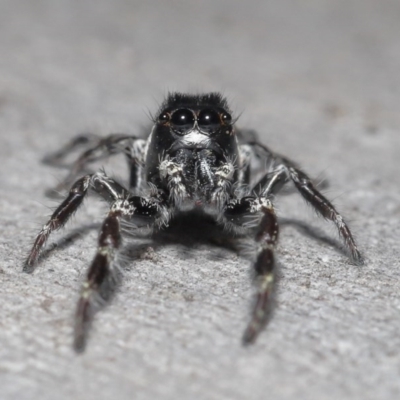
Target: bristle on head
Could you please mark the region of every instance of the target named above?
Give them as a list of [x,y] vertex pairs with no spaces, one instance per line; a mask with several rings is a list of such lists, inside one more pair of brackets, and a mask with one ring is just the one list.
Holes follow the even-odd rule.
[[216,92],[212,92],[204,94],[185,94],[177,92],[172,92],[174,93],[169,93],[167,97],[161,105],[160,110],[183,108],[193,108],[212,107],[221,108],[230,113],[231,112],[227,101],[220,93]]

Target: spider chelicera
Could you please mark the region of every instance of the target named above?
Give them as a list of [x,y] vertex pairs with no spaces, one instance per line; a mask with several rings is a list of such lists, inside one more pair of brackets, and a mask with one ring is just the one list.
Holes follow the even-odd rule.
[[[71,187],[69,193],[38,234],[24,266],[24,272],[33,272],[51,232],[63,227],[91,190],[107,201],[110,207],[99,234],[97,251],[84,281],[76,312],[74,346],[78,352],[84,349],[88,329],[98,302],[118,272],[117,256],[122,244],[121,225],[126,221],[138,221],[158,229],[166,226],[171,218],[178,213],[193,210],[212,216],[217,222],[233,233],[248,233],[254,235],[254,267],[257,288],[256,299],[250,320],[243,337],[245,343],[253,343],[266,321],[274,280],[275,257],[274,252],[278,238],[278,222],[271,199],[290,181],[307,202],[323,217],[334,222],[353,263],[362,264],[363,260],[347,224],[331,203],[316,188],[310,178],[291,161],[273,152],[256,140],[246,141],[246,131],[237,129],[226,99],[218,93],[195,95],[172,93],[167,97],[153,121],[153,127],[147,139],[117,133],[101,139],[88,134],[79,136],[59,151],[45,159],[49,164],[57,164],[71,151],[84,144],[88,147],[73,164],[68,176],[58,189]],[[123,153],[127,158],[130,170],[129,188],[125,187],[102,172],[88,174],[73,182],[88,164],[116,153]],[[258,167],[253,167],[256,159]]]

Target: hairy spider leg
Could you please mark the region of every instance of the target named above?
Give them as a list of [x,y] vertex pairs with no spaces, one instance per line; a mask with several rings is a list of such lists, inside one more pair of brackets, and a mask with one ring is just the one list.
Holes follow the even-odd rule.
[[72,187],[67,197],[55,211],[48,222],[44,226],[37,237],[28,258],[25,263],[23,270],[29,273],[33,272],[50,233],[63,227],[71,216],[81,205],[90,188],[110,204],[110,210],[103,224],[99,235],[97,252],[86,277],[76,311],[74,348],[78,351],[83,351],[86,341],[87,331],[93,317],[97,304],[107,300],[118,278],[116,266],[113,262],[121,245],[120,218],[130,219],[134,216],[141,216],[151,223],[161,225],[167,222],[169,215],[166,209],[166,205],[161,198],[151,197],[129,196],[129,192],[117,182],[103,174],[98,173],[93,175],[87,175],[77,181]]
[[144,166],[144,160],[146,144],[146,140],[142,139],[134,139],[130,144],[129,148],[126,149],[125,153],[128,163],[128,167],[130,170],[129,187],[132,192],[137,193],[141,187],[142,183],[143,174]]
[[[106,158],[112,155],[123,153],[126,155],[131,172],[131,176],[135,176],[134,181],[137,181],[139,159],[143,152],[145,141],[136,137],[123,134],[113,134],[104,138],[98,139],[95,143],[92,139],[92,146],[83,152],[71,166],[68,174],[65,179],[47,194],[56,193],[62,191],[69,187],[79,174],[87,172],[86,168],[89,164]],[[66,156],[75,146],[73,142],[68,144],[57,153]],[[85,136],[81,138],[84,142]]]
[[[290,160],[273,153],[265,146],[257,142],[253,142],[248,145],[259,147],[266,152],[269,162],[273,163],[275,171],[282,170],[286,172],[288,179],[283,183],[279,189],[289,180],[293,182],[298,191],[307,202],[324,218],[333,222],[336,226],[340,235],[344,242],[347,250],[350,254],[352,261],[358,265],[363,265],[364,261],[362,256],[357,246],[350,230],[343,217],[337,211],[330,201],[317,190],[311,179]],[[268,182],[268,177],[265,176],[266,182]]]
[[60,149],[43,157],[42,162],[47,165],[55,167],[70,167],[61,163],[69,154],[82,147],[95,146],[101,139],[98,135],[91,133],[84,133],[75,137],[69,142]]
[[287,176],[286,169],[281,168],[272,172],[266,173],[253,187],[251,191],[255,193],[258,196],[275,195],[279,193],[279,192],[289,180]]
[[[87,333],[95,311],[93,308],[94,298],[94,294],[99,292],[101,287],[103,287],[102,296],[98,296],[97,303],[99,303],[102,299],[106,300],[109,294],[117,282],[118,277],[116,269],[112,262],[115,256],[115,252],[119,249],[121,244],[120,223],[119,219],[121,211],[111,210],[102,225],[98,240],[98,247],[97,252],[88,271],[86,279],[83,284],[75,315],[74,338],[74,349],[78,352],[84,351]],[[107,290],[103,289],[106,281],[108,285]]]
[[85,282],[83,284],[75,315],[74,348],[77,352],[82,352],[85,348],[88,330],[93,319],[94,314],[101,303],[108,300],[111,293],[118,280],[118,262],[116,262],[117,253],[121,246],[121,229],[120,218],[130,219],[136,216],[145,217],[151,219],[153,223],[159,218],[163,219],[166,215],[163,204],[160,204],[158,199],[133,196],[127,199],[118,199],[112,204],[109,212],[102,225],[98,240],[98,248],[95,256],[89,268]]
[[276,215],[273,208],[271,201],[265,197],[245,197],[241,199],[233,199],[226,207],[224,216],[228,222],[241,226],[249,215],[255,215],[261,213],[261,218],[258,223],[257,231],[255,235],[255,241],[257,245],[255,261],[253,267],[256,274],[257,293],[251,319],[244,333],[243,341],[246,345],[254,342],[266,323],[270,309],[270,300],[273,292],[275,261],[274,250],[278,240],[278,235],[279,229]]
[[40,255],[46,243],[48,238],[52,232],[63,227],[70,218],[77,210],[82,203],[90,187],[101,196],[109,202],[113,199],[116,200],[120,193],[125,193],[126,191],[122,186],[115,181],[102,174],[101,173],[87,175],[76,181],[73,185],[64,201],[57,208],[52,215],[49,220],[40,231],[36,238],[30,253],[23,267],[23,272],[31,273],[36,266]]
[[244,184],[247,188],[249,186],[251,178],[251,160],[252,152],[250,146],[246,145],[240,145],[238,146],[239,152],[239,164],[238,183],[243,186]]

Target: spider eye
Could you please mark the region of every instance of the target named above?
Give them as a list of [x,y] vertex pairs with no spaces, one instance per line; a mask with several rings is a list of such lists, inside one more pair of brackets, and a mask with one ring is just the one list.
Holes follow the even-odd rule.
[[218,112],[212,109],[206,109],[201,111],[198,117],[198,124],[200,128],[208,131],[212,131],[215,130],[220,127],[220,123],[221,124]]
[[172,114],[171,121],[175,131],[179,133],[183,133],[183,132],[193,128],[195,120],[193,112],[188,109],[178,109]]
[[225,112],[222,115],[222,119],[223,123],[228,124],[230,124],[232,122],[232,118],[230,114]]
[[168,113],[164,112],[159,116],[158,121],[162,124],[163,124],[167,123],[170,119],[170,117]]

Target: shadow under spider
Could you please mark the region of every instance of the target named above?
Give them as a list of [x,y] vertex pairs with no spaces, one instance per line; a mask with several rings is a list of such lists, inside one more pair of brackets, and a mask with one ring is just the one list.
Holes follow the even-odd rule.
[[[211,245],[216,248],[224,249],[239,253],[241,248],[240,243],[243,238],[253,237],[250,235],[234,235],[230,232],[228,232],[218,225],[212,217],[200,213],[192,212],[185,212],[174,217],[167,228],[164,228],[152,234],[143,234],[141,229],[132,229],[132,235],[126,234],[129,238],[127,243],[122,247],[121,251],[123,258],[128,257],[128,261],[132,262],[141,258],[142,254],[147,250],[149,246],[156,248],[179,244],[183,247],[178,250],[181,255],[185,258],[190,258],[193,249],[199,245]],[[348,255],[341,244],[341,243],[328,235],[320,229],[305,222],[297,219],[287,218],[279,218],[279,222],[281,226],[291,226],[306,236],[320,243],[326,244],[335,249],[344,255]],[[46,259],[56,250],[62,250],[74,244],[77,240],[82,238],[91,231],[100,229],[101,223],[93,223],[84,225],[73,230],[48,246],[43,252],[40,257],[40,262]],[[222,255],[214,252],[210,254],[210,259],[221,259]]]
[[65,249],[74,244],[77,240],[82,238],[91,231],[97,230],[101,227],[101,223],[93,223],[91,224],[87,224],[74,229],[62,237],[52,243],[45,248],[42,252],[39,258],[38,262],[41,262],[45,260],[56,250],[60,250]]
[[340,253],[345,256],[349,256],[341,243],[337,240],[327,235],[324,231],[301,220],[290,218],[279,218],[279,222],[280,226],[289,226],[293,227],[301,233],[310,238],[322,244],[326,244],[331,247],[335,249]]

